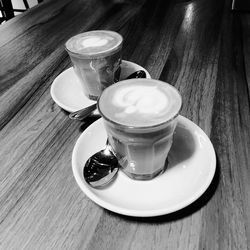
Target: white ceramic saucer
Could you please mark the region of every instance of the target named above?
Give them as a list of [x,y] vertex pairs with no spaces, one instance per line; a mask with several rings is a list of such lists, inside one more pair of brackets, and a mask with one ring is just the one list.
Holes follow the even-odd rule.
[[118,176],[111,185],[103,189],[93,189],[86,183],[83,177],[83,168],[86,161],[91,155],[104,148],[107,136],[103,124],[102,118],[94,123],[84,131],[77,141],[73,151],[72,160],[72,167],[74,176],[79,186],[82,190],[92,201],[105,208],[114,212],[125,215],[143,217],[157,216],[167,214],[179,210],[192,203],[203,194],[210,184],[215,173],[216,163],[215,151],[211,142],[201,128],[183,116],[179,116],[178,123],[174,139],[173,145],[169,154],[169,162],[168,169],[161,175],[149,181],[136,181],[129,178],[121,171],[118,172]]
[[[73,66],[60,74],[56,77],[51,86],[50,92],[53,99],[60,107],[69,112],[73,112],[91,105],[95,103],[94,101],[90,100],[84,95],[78,79],[74,71]],[[150,75],[146,69],[135,63],[128,61],[123,60],[121,66],[121,74],[120,76],[121,80],[125,79],[129,75],[138,70],[143,70],[146,72],[147,78],[151,78]]]

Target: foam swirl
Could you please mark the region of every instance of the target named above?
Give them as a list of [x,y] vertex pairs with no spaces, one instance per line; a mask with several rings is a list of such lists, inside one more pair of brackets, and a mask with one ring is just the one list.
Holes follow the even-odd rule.
[[149,87],[141,86],[131,86],[126,88],[121,89],[121,91],[117,91],[113,99],[113,104],[118,107],[121,107],[123,112],[127,114],[135,113],[146,114],[159,114],[164,111],[168,104],[167,96],[160,90],[156,86],[147,86]]

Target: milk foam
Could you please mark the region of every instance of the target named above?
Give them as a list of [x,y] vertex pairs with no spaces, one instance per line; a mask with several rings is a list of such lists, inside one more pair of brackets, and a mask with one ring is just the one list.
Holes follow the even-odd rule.
[[80,39],[79,38],[78,44],[79,42],[78,46],[82,48],[95,47],[99,47],[103,46],[107,44],[109,39],[104,38],[96,36],[89,36],[91,37],[87,37]]
[[113,42],[111,41],[115,39],[111,37],[104,37],[94,36],[90,36],[88,37],[79,37],[79,39],[75,40],[75,42],[73,44],[75,50],[79,50],[80,51],[89,48],[94,47],[98,47],[101,49],[108,49],[109,45],[108,44],[109,42]]
[[132,79],[128,80],[122,81],[111,86],[104,91],[99,101],[99,108],[102,114],[109,119],[121,124],[131,126],[152,126],[169,120],[177,115],[181,107],[181,97],[177,90],[172,86],[163,82],[151,79]]

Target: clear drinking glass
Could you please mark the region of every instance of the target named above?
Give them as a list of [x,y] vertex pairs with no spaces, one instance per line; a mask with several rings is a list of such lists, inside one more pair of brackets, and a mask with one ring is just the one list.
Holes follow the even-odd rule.
[[[174,131],[177,124],[177,119],[182,103],[181,97],[178,91],[172,86],[166,83],[157,80],[149,79],[132,79],[119,82],[105,89],[98,102],[98,109],[104,120],[104,124],[107,132],[109,142],[114,152],[118,159],[122,169],[125,174],[134,179],[141,180],[148,180],[153,178],[163,172],[167,166],[167,157],[172,144]],[[123,101],[127,99],[130,106],[125,108],[117,107],[113,99],[116,94],[123,99],[122,93],[127,86],[132,87],[129,95]],[[159,114],[153,110],[159,108],[157,93],[154,98],[157,100],[146,101],[151,98],[151,92],[155,92],[155,88],[159,88],[166,97],[167,101],[162,101],[166,107],[161,106],[162,110]],[[138,112],[134,114],[130,117],[131,113],[141,100],[135,97],[138,90],[138,94],[143,100],[146,114]],[[152,87],[152,91],[144,91],[150,97],[144,96],[143,88]],[[167,113],[168,104],[171,104],[171,110]],[[151,103],[153,107],[145,107]],[[136,90],[136,86],[140,88]],[[148,113],[146,109],[150,109]],[[123,115],[122,110],[125,110]],[[142,122],[145,118],[145,123]]]
[[84,93],[88,98],[93,100],[97,100],[103,90],[110,85],[119,80],[120,67],[121,61],[121,54],[123,39],[121,35],[113,31],[103,30],[96,30],[79,34],[70,38],[65,44],[66,50],[68,53],[72,62],[74,70],[80,81]]

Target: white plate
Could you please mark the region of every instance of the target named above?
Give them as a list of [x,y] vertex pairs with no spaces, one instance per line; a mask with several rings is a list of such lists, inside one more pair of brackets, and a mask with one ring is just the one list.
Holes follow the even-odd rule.
[[[84,95],[78,79],[74,71],[73,66],[60,74],[56,77],[51,86],[50,92],[53,100],[62,108],[67,111],[73,112],[91,105],[96,102],[91,100]],[[150,75],[146,69],[135,63],[128,61],[123,60],[121,66],[121,74],[120,76],[121,80],[125,78],[134,72],[138,70],[143,70],[146,72],[147,78],[151,78]]]
[[82,191],[93,201],[99,205],[107,209],[120,214],[132,216],[145,217],[163,215],[179,210],[192,203],[203,194],[208,187],[212,180],[216,169],[216,161],[215,152],[212,143],[202,129],[192,122],[183,116],[179,116],[178,124],[174,138],[173,145],[169,154],[169,165],[167,170],[162,174],[152,180],[146,181],[136,181],[129,178],[121,171],[118,172],[118,176],[112,184],[106,188],[102,189],[95,189],[90,187],[85,181],[82,174],[84,165],[87,159],[96,152],[104,148],[107,136],[104,128],[102,119],[98,120],[85,130],[79,138],[74,148],[72,158],[72,168],[75,179]]

